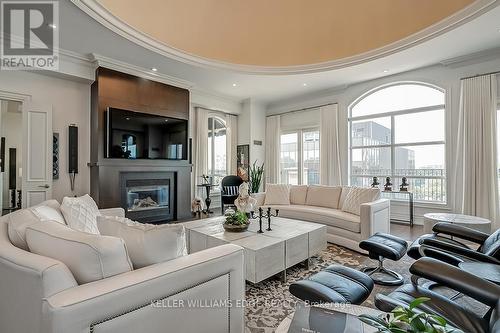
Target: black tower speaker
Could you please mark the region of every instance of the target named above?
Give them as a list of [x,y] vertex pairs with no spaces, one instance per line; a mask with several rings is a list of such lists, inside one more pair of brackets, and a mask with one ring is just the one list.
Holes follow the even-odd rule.
[[69,157],[68,162],[69,168],[68,172],[71,174],[75,174],[78,173],[78,127],[75,125],[70,125],[69,128],[69,150],[68,148],[69,153]]

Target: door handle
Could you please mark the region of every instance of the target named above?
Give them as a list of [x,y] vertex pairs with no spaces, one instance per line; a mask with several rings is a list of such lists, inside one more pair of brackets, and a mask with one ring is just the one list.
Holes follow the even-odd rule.
[[40,188],[46,188],[46,189],[50,188],[50,185],[46,184],[44,185],[37,186]]

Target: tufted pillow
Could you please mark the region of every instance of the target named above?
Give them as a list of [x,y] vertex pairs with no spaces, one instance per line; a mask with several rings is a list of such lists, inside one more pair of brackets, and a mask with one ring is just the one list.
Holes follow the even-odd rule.
[[132,270],[132,265],[128,256],[125,244],[123,240],[117,237],[103,236],[77,231],[53,221],[46,221],[48,222],[35,224],[26,229],[26,240],[30,252],[58,260],[64,263],[70,269],[79,285],[102,279]]
[[127,247],[128,253],[135,269],[174,259],[181,256],[187,255],[185,231],[184,226],[180,224],[170,224],[156,225],[139,223],[123,217],[103,216],[98,216],[97,221],[99,230],[102,235],[118,237],[124,240]]
[[102,216],[94,200],[87,194],[80,197],[64,197],[63,201],[61,205],[61,210],[68,226],[74,230],[86,232],[94,234],[99,234],[99,231],[97,227],[97,216]]
[[264,205],[290,205],[290,189],[289,185],[283,184],[266,184],[266,193]]
[[380,198],[380,190],[376,188],[372,188],[352,187],[348,193],[346,197],[343,205],[341,208],[343,211],[357,215],[360,215],[360,208],[361,204],[362,204],[374,201]]
[[[24,250],[28,250],[25,238],[25,229],[31,225],[55,218],[60,222],[61,215],[59,211],[59,203],[55,200],[48,200],[37,205],[27,209],[22,209],[11,213],[5,216],[8,221],[8,235],[12,244],[17,247]],[[50,216],[50,218],[45,218],[45,216]],[[64,218],[62,222],[64,225]]]

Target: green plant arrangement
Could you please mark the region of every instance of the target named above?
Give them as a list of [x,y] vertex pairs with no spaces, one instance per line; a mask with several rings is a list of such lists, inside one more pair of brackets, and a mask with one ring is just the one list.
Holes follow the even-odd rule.
[[247,231],[250,222],[249,221],[247,214],[241,211],[235,211],[237,212],[232,212],[225,215],[226,220],[223,226],[226,231],[237,232]]
[[366,324],[375,328],[382,333],[463,333],[462,331],[449,327],[445,319],[439,316],[422,312],[415,312],[414,310],[421,304],[431,299],[424,297],[420,297],[411,302],[408,308],[398,307],[394,309],[391,313],[385,314],[379,316],[365,315],[358,316],[359,319]]
[[264,171],[264,164],[263,162],[261,166],[257,166],[256,163],[258,161],[254,161],[253,165],[251,166],[249,171],[250,173],[250,187],[251,193],[258,193],[259,191],[262,180],[262,178]]

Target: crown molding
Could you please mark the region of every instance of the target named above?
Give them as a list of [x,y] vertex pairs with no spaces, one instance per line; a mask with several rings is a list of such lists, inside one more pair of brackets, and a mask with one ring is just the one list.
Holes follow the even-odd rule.
[[128,24],[114,15],[96,0],[70,0],[75,5],[98,22],[119,35],[143,47],[167,57],[187,64],[200,66],[205,68],[230,70],[236,72],[251,74],[257,74],[276,75],[310,73],[332,70],[358,65],[397,53],[439,36],[466,23],[499,5],[500,1],[496,0],[478,0],[454,14],[414,34],[386,46],[353,56],[321,63],[292,66],[286,66],[278,67],[235,64],[206,58],[192,54],[170,46],[142,32]]
[[191,89],[194,85],[194,83],[171,76],[157,72],[152,72],[151,70],[114,59],[108,57],[93,53],[89,55],[90,62],[94,64],[95,68],[100,67],[104,67],[110,69],[115,70],[140,77],[159,82],[175,86],[186,89]]
[[452,58],[441,61],[440,64],[451,68],[457,68],[474,64],[484,62],[491,60],[495,60],[500,58],[500,47],[484,50],[470,54],[465,55]]

